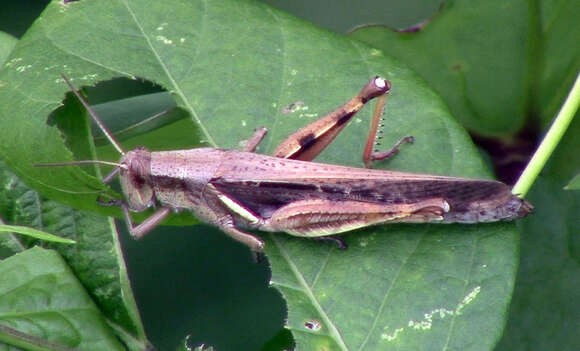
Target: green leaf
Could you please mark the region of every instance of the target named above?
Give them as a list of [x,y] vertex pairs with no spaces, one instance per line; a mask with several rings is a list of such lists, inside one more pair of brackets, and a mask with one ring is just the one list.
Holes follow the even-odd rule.
[[64,256],[74,273],[91,295],[118,335],[133,350],[140,350],[147,343],[128,279],[123,257],[121,253],[114,225],[111,220],[101,216],[75,210],[46,199],[26,186],[13,174],[7,170],[2,160],[0,160],[0,216],[7,222],[44,229],[75,240],[76,244],[72,246],[46,243],[14,235],[0,235],[0,257],[5,258],[40,244],[54,249]]
[[580,174],[576,174],[564,188],[566,190],[580,190]]
[[[164,127],[188,116],[186,112],[176,109],[175,102],[169,93],[165,92],[161,92],[133,97],[92,106],[93,110],[100,116],[106,117],[103,122],[118,142]],[[92,133],[95,139],[95,144],[101,146],[110,144],[100,129],[93,122],[92,127]],[[151,116],[144,120],[143,117]]]
[[[262,4],[243,1],[182,2],[176,1],[138,1],[51,3],[16,48],[0,76],[0,121],[0,151],[12,169],[43,195],[78,208],[110,213],[96,204],[96,196],[105,189],[100,180],[77,167],[45,169],[34,168],[33,164],[74,160],[68,144],[86,154],[77,141],[88,129],[80,125],[78,132],[68,128],[64,139],[56,126],[47,124],[47,117],[57,108],[67,89],[58,75],[64,71],[79,88],[119,76],[136,77],[157,83],[172,93],[178,106],[187,111],[196,134],[177,129],[172,137],[162,140],[166,149],[176,148],[175,141],[190,135],[192,145],[204,144],[234,149],[259,126],[269,127],[269,134],[259,151],[268,154],[290,133],[343,103],[376,74],[386,76],[393,85],[385,117],[384,149],[404,135],[414,135],[416,143],[405,147],[395,159],[377,164],[378,168],[478,177],[490,177],[477,152],[438,96],[412,71],[375,48],[319,29]],[[342,253],[327,245],[280,234],[267,235],[267,253],[272,269],[272,284],[282,291],[289,306],[288,324],[300,350],[326,345],[329,349],[372,350],[383,347],[406,349],[435,349],[448,348],[488,350],[500,336],[516,270],[517,238],[514,224],[482,225],[401,225],[377,227],[344,236],[352,248]],[[371,113],[367,107],[322,155],[318,161],[359,167]],[[302,109],[286,114],[287,105],[303,101]],[[147,132],[142,144],[159,143],[159,138]],[[122,142],[126,149],[132,147],[133,138]],[[73,109],[65,115],[55,117],[69,119]],[[473,345],[472,338],[477,332],[478,342]]]
[[21,226],[0,225],[0,232],[13,232],[17,233],[41,240],[54,242],[57,243],[74,244],[77,243],[73,240],[63,238],[43,231],[37,230],[33,228]]
[[6,59],[9,55],[13,48],[16,44],[18,40],[12,36],[6,33],[0,31],[0,65],[4,64],[4,63]]
[[533,110],[539,117],[544,130],[548,126],[560,108],[568,93],[580,69],[580,47],[577,39],[580,35],[580,28],[577,24],[576,14],[580,12],[580,2],[563,0],[553,1],[544,0],[539,2],[532,7],[535,12],[535,19],[540,22],[535,30],[538,35],[537,47],[532,58],[538,61],[530,68],[533,79],[531,80],[533,96],[531,100]]
[[528,37],[530,30],[529,18],[531,11],[526,1],[512,1],[508,3],[500,1],[473,2],[459,0],[443,3],[442,9],[421,31],[412,33],[397,33],[386,27],[371,27],[363,28],[352,33],[352,37],[366,42],[388,52],[407,64],[421,74],[444,98],[450,107],[455,117],[467,128],[481,134],[510,135],[521,128],[524,120],[528,89],[528,81],[526,61],[531,47]]
[[[0,286],[0,326],[0,341],[34,350],[63,350],[67,348],[55,346],[60,345],[77,348],[81,350],[125,350],[112,333],[100,312],[66,264],[56,252],[39,248],[32,248],[0,262],[0,275],[2,279]],[[14,334],[10,329],[29,335]]]
[[398,225],[361,231],[344,236],[349,244],[349,250],[342,251],[277,235],[269,242],[268,255],[273,265],[272,284],[280,289],[289,302],[289,328],[293,331],[299,349],[374,350],[387,348],[435,350],[445,348],[466,349],[472,339],[471,331],[480,327],[477,346],[471,345],[469,349],[490,349],[500,335],[506,306],[506,297],[510,296],[517,264],[513,256],[517,249],[517,241],[510,224],[460,226],[454,225],[443,228],[427,225],[402,226]]

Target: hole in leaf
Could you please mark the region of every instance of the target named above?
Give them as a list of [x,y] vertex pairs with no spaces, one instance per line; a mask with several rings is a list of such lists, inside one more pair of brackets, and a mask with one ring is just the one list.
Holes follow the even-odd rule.
[[293,113],[302,108],[305,104],[305,102],[301,101],[296,101],[286,106],[282,109],[282,113],[285,114],[289,114]]
[[[80,79],[71,81],[81,92],[103,123],[125,150],[131,150],[138,146],[145,146],[151,150],[189,149],[200,145],[198,128],[192,122],[187,111],[178,107],[172,95],[161,87],[145,80],[131,80],[124,77],[101,82],[92,87],[82,86]],[[53,112],[49,117],[48,123],[57,125],[63,134],[69,149],[74,153],[76,160],[91,159],[90,148],[86,141],[88,137],[83,118],[78,117],[87,112],[72,92],[68,92],[62,106]],[[95,122],[89,117],[91,128],[99,159],[117,161],[120,155],[111,145]]]
[[321,329],[321,325],[319,321],[312,319],[304,322],[304,326],[308,329],[313,331],[317,331]]

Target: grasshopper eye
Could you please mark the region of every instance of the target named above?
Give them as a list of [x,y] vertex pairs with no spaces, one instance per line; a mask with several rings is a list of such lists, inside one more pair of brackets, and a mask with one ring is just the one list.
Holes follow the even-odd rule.
[[385,92],[390,90],[391,89],[391,85],[389,81],[379,76],[376,76],[374,79],[374,83],[377,89],[382,91]]
[[370,80],[361,91],[358,96],[362,99],[363,104],[372,99],[385,94],[389,92],[391,88],[391,85],[389,81],[379,76],[376,76]]
[[375,85],[379,88],[382,88],[386,86],[386,80],[379,76],[376,76],[374,81]]

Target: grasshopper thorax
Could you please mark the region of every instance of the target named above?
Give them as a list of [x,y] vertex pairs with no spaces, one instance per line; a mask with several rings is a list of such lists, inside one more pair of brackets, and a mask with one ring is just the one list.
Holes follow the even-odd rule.
[[124,154],[120,161],[119,174],[121,187],[123,192],[126,196],[127,204],[130,210],[138,212],[142,211],[153,205],[155,196],[151,181],[150,174],[151,153],[145,147],[140,147]]

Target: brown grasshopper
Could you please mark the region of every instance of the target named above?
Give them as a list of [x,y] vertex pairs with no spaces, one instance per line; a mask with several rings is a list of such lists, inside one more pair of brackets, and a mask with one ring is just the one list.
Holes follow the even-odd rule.
[[[254,151],[268,131],[264,128],[259,128],[241,151],[212,148],[154,152],[141,147],[125,152],[69,80],[63,76],[66,82],[113,145],[123,155],[118,163],[102,161],[81,161],[63,164],[44,164],[48,166],[94,163],[112,164],[117,167],[102,180],[107,184],[118,174],[126,200],[114,203],[121,206],[130,233],[138,239],[155,227],[172,212],[191,210],[199,219],[216,226],[233,238],[247,245],[255,252],[263,251],[264,241],[239,228],[245,228],[273,232],[283,232],[300,237],[324,237],[372,225],[400,222],[469,223],[511,220],[525,216],[533,210],[532,205],[512,194],[506,184],[496,181],[356,168],[310,162],[326,147],[369,100],[379,97],[363,158],[365,165],[370,168],[372,161],[384,159],[396,153],[401,143],[413,141],[412,137],[402,138],[391,150],[384,152],[372,151],[386,96],[391,87],[389,81],[377,76],[370,80],[358,94],[341,107],[294,133],[280,144],[272,156],[258,155]],[[157,207],[157,211],[139,225],[133,225],[129,211],[140,212],[150,207]]]

